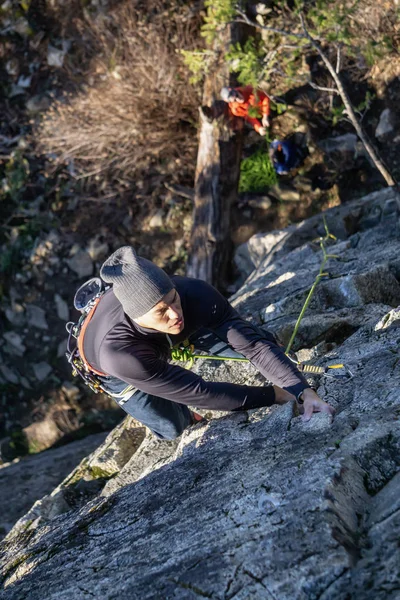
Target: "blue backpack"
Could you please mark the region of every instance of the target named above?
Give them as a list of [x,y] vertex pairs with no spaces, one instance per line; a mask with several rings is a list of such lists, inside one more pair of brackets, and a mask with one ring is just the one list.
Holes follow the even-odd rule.
[[301,160],[299,149],[294,143],[288,140],[285,141],[275,140],[270,145],[270,152],[272,163],[277,174],[285,174],[300,164]]

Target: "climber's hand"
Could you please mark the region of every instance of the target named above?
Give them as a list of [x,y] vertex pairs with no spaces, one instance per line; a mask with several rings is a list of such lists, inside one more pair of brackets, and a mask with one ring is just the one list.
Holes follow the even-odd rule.
[[259,135],[264,136],[266,135],[267,131],[266,127],[260,127],[258,130]]
[[270,125],[269,119],[267,115],[263,115],[262,120],[262,124],[263,128],[268,128]]
[[329,414],[333,417],[335,413],[334,408],[319,398],[315,391],[310,388],[308,388],[303,391],[302,398],[304,402],[302,406],[304,411],[302,417],[304,421],[308,421],[311,419],[313,412],[320,412]]

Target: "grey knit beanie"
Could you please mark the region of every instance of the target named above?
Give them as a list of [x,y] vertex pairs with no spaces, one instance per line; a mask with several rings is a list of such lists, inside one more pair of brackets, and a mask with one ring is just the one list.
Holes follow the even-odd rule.
[[103,264],[100,271],[100,275],[105,282],[112,283],[114,293],[123,306],[124,311],[130,318],[134,319],[143,315],[156,305],[175,285],[163,270],[148,260],[138,256],[132,246],[124,246],[113,253]]

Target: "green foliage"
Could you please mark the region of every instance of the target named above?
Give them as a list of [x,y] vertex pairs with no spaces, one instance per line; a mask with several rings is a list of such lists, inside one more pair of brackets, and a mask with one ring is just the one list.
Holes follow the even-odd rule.
[[370,108],[373,101],[376,97],[376,94],[370,93],[372,92],[367,91],[366,94],[365,98],[356,108],[357,111],[361,113],[365,113]]
[[339,42],[343,44],[350,44],[352,40],[348,26],[350,17],[355,11],[360,0],[356,0],[352,4],[340,2],[333,2],[326,0],[317,0],[312,7],[308,10],[307,15],[309,21],[315,29],[314,34],[318,37],[322,37],[329,42]]
[[0,253],[0,275],[10,276],[20,268],[21,262],[26,253],[31,251],[35,238],[45,225],[44,220],[37,217],[26,222],[14,228],[17,232],[17,237],[12,243],[8,243],[7,246],[3,245],[3,249]]
[[288,105],[286,103],[282,102],[275,102],[271,100],[270,99],[270,104],[271,110],[275,110],[278,116],[284,113],[288,109]]
[[368,32],[363,29],[364,25],[358,22],[356,11],[363,6],[361,0],[356,0],[349,2],[318,0],[307,11],[307,20],[311,27],[310,32],[313,36],[323,41],[345,48],[348,55],[354,57],[362,53],[368,66],[372,67],[377,61],[393,50],[393,44],[390,36],[383,33],[372,39]]
[[213,53],[207,50],[199,50],[193,51],[181,50],[180,53],[182,55],[184,64],[186,65],[192,74],[188,81],[192,84],[195,85],[201,82],[201,81],[205,76],[208,72],[211,61],[213,57]]
[[17,151],[12,154],[12,155],[5,167],[5,177],[3,180],[3,194],[8,197],[14,202],[18,202],[23,192],[29,177],[30,170],[28,161],[23,156],[21,152]]
[[[205,0],[204,6],[207,10],[201,30],[201,34],[205,39],[207,45],[211,47],[219,32],[224,28],[226,24],[234,20],[237,4],[234,0]],[[184,63],[192,73],[189,82],[194,85],[199,84],[209,70],[210,65],[215,56],[213,52],[209,49],[199,49],[192,51],[181,50],[180,53],[183,57]]]
[[0,238],[1,242],[5,242],[0,253],[0,275],[12,275],[24,250],[32,244],[32,239],[27,231],[30,223],[26,221],[13,228],[13,239],[10,238],[10,227],[8,223],[23,204],[23,197],[26,192],[30,173],[29,163],[24,157],[21,150],[14,151],[4,167],[0,178],[1,182],[0,193],[0,215],[2,223],[0,230]]
[[368,66],[372,67],[378,59],[382,58],[387,52],[387,45],[386,49],[381,43],[374,40],[368,40],[363,52],[364,57]]
[[5,454],[9,459],[13,459],[18,456],[22,456],[29,453],[29,443],[25,433],[22,429],[12,431],[10,435],[10,440],[6,449],[2,447],[2,450],[5,450]]
[[231,64],[232,70],[237,73],[237,78],[239,83],[245,85],[251,85],[255,88],[257,88],[262,78],[264,67],[264,62],[266,51],[262,42],[257,42],[254,37],[249,37],[243,46],[239,43],[231,46],[226,58]]
[[[376,95],[368,91],[367,90],[364,100],[355,107],[354,107],[356,112],[363,116],[369,109]],[[340,106],[332,107],[330,116],[333,126],[336,126],[338,122],[342,120],[346,117],[346,112],[345,107],[342,103]]]
[[258,119],[262,119],[263,114],[259,106],[249,106],[248,111],[247,110],[249,117]]
[[289,79],[289,80],[295,78],[297,75],[297,71],[298,73],[297,67],[295,63],[295,61],[289,60],[291,61],[287,61],[283,68],[286,75]]
[[234,19],[236,12],[237,1],[233,0],[205,0],[204,4],[207,11],[201,31],[201,35],[205,38],[207,44],[211,45],[216,38],[220,30],[228,23]]
[[240,170],[239,193],[250,192],[261,192],[277,183],[277,176],[272,164],[266,147],[262,147],[251,156],[243,160],[241,164]]
[[336,126],[338,122],[344,118],[345,116],[345,107],[342,103],[341,105],[336,107],[332,107],[330,116],[332,123],[333,126]]

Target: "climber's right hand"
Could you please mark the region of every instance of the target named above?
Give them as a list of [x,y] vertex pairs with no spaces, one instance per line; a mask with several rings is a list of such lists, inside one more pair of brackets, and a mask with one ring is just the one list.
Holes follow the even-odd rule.
[[268,128],[270,125],[269,119],[267,115],[263,115],[262,120],[262,125],[264,128]]
[[317,395],[315,391],[310,388],[306,388],[302,393],[301,398],[304,404],[300,407],[304,410],[302,419],[305,421],[309,421],[311,419],[313,412],[320,412],[328,414],[333,418],[335,413],[334,408],[324,401]]

